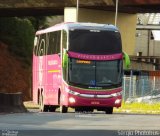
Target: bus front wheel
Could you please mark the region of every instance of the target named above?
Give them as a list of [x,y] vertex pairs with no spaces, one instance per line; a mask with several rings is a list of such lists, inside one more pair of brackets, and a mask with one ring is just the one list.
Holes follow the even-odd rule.
[[63,105],[60,105],[60,112],[63,113],[67,113],[68,109],[69,108]]
[[59,103],[60,109],[60,113],[67,113],[68,109],[69,108],[63,105],[63,101],[61,93],[59,91],[59,97],[58,95],[59,99]]

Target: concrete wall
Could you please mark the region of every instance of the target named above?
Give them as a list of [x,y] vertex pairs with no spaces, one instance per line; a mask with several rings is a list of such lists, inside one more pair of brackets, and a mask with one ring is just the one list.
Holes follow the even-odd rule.
[[152,40],[150,42],[149,51],[149,55],[152,56],[160,56],[160,41]]
[[[121,33],[122,37],[123,51],[127,52],[129,55],[133,55],[135,50],[135,39],[136,27],[137,15],[135,14],[130,14],[120,13],[119,12],[118,17],[117,25]],[[115,13],[113,12],[103,11],[99,10],[81,9],[79,9],[78,23],[79,22],[90,22],[101,23],[110,24],[114,24],[115,19],[114,21]],[[65,8],[64,15],[64,21],[67,22],[75,22],[76,20],[76,9],[74,8]]]
[[146,30],[140,31],[142,30],[137,30],[136,33],[136,41],[135,54],[134,52],[135,56],[138,52],[142,52],[142,56],[147,56],[148,48],[148,31]]
[[[135,51],[134,55],[135,54],[138,52],[142,52],[142,56],[147,56],[148,54],[147,55],[148,49],[148,36],[149,38],[148,30],[137,30],[136,33],[137,37],[136,35],[136,44]],[[149,56],[160,56],[160,41],[152,40],[150,38],[149,45]]]

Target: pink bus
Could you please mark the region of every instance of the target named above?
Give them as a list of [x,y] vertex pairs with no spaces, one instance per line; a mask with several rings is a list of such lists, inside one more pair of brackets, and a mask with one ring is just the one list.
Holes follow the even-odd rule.
[[113,107],[120,107],[122,99],[122,81],[123,65],[122,61],[123,57],[122,51],[121,38],[120,34],[117,28],[113,25],[90,23],[62,23],[46,29],[36,32],[36,35],[34,43],[33,58],[33,101],[40,105],[40,109],[44,112],[49,111],[54,112],[56,108],[60,107],[60,112],[65,113],[68,111],[68,107],[75,108],[75,111],[79,112],[86,111],[91,112],[95,109],[99,111],[105,111],[106,114],[113,114]]

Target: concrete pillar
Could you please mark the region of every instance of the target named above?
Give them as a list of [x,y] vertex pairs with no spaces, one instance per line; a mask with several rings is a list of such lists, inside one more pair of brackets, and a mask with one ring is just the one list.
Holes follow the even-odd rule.
[[[127,52],[129,55],[133,55],[134,54],[135,46],[135,40],[136,26],[137,16],[136,14],[118,13],[117,27],[118,27],[121,33],[122,39],[123,51]],[[78,22],[91,22],[98,23],[113,24],[114,26],[115,19],[114,21],[115,13],[116,12],[113,12],[98,10],[84,9],[80,8],[79,11]],[[64,11],[64,21],[67,22],[75,22],[76,20],[76,8],[72,7],[73,8],[67,7],[66,7]]]
[[77,21],[77,17],[75,16],[77,16],[77,12],[76,8],[72,7],[68,7],[64,9],[64,22],[76,22]]

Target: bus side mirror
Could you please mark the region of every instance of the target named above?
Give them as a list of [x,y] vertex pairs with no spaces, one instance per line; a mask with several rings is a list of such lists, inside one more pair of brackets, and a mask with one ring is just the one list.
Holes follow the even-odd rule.
[[68,63],[68,54],[66,49],[63,49],[63,55],[62,64],[63,68],[66,68]]
[[127,53],[123,52],[123,56],[125,68],[128,69],[129,68],[131,64],[129,56]]

